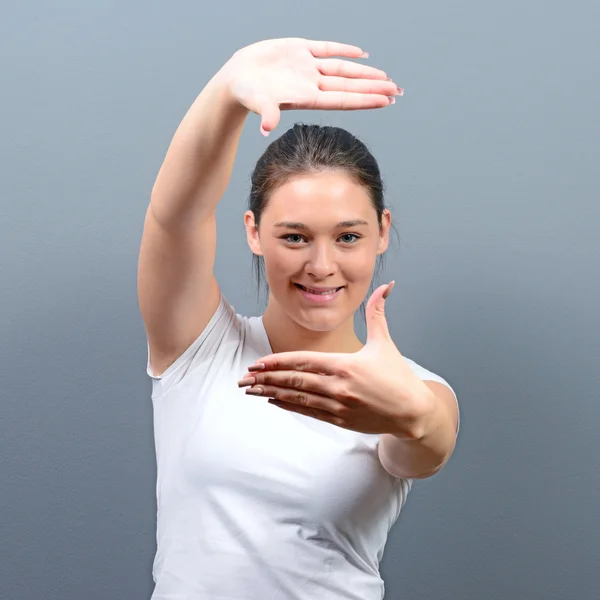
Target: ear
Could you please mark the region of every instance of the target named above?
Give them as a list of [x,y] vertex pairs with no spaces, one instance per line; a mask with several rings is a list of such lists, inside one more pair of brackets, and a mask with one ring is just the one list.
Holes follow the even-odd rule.
[[248,244],[250,249],[252,253],[256,255],[261,256],[262,254],[258,229],[255,222],[254,213],[249,210],[244,213],[244,220],[246,231]]
[[377,252],[377,256],[383,254],[387,249],[389,245],[389,234],[391,226],[391,214],[389,209],[384,209],[381,220],[379,240]]

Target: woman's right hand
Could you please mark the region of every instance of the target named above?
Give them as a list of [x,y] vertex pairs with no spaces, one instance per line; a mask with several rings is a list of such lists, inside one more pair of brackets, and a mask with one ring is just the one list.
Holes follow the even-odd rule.
[[221,71],[235,101],[261,117],[261,131],[265,136],[276,127],[280,119],[280,110],[299,109],[334,110],[352,110],[381,108],[393,103],[395,95],[402,95],[403,91],[392,82],[382,70],[334,57],[361,58],[367,56],[359,47],[333,42],[307,40],[299,38],[288,38],[262,41],[243,48],[235,53]]

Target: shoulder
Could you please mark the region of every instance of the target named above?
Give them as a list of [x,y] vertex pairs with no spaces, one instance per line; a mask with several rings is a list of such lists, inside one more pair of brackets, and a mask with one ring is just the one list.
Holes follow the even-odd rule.
[[436,394],[448,407],[454,416],[456,431],[457,435],[460,428],[460,410],[457,395],[453,387],[446,378],[434,372],[428,368],[405,356],[403,356],[404,359],[415,374],[431,388]]
[[261,317],[241,315],[221,292],[219,304],[204,329],[197,337],[167,369],[159,375],[154,374],[150,366],[150,350],[148,346],[148,356],[146,370],[153,383],[153,395],[163,395],[191,373],[208,369],[231,362],[248,348],[255,348],[258,354],[265,354],[264,347],[266,336],[262,322]]
[[450,387],[448,381],[444,378],[423,365],[418,363],[414,360],[406,356],[403,356],[404,359],[413,372],[423,380],[435,381],[446,385]]

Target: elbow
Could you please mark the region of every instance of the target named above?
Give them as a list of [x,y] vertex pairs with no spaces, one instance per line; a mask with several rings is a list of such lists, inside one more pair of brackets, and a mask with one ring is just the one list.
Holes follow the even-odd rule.
[[390,475],[397,478],[426,479],[439,473],[451,457],[454,447],[441,454],[430,449],[425,451],[421,447],[420,451],[415,449],[414,444],[408,444],[386,433],[380,441],[378,452],[379,459],[382,466]]

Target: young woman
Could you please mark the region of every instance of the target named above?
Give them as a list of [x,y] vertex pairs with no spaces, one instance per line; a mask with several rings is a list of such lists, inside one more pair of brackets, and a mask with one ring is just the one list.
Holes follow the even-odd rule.
[[387,249],[392,215],[385,206],[377,161],[360,141],[341,128],[297,125],[269,146],[255,167],[245,223],[249,247],[265,271],[269,292],[268,304],[262,317],[240,316],[221,293],[213,272],[216,242],[215,209],[228,184],[242,128],[249,112],[258,113],[265,136],[278,125],[280,109],[354,110],[387,107],[402,91],[380,70],[349,60],[365,56],[360,48],[337,43],[286,39],[262,41],[237,51],[206,86],[186,114],[173,139],[155,183],[145,221],[139,264],[139,300],[148,338],[148,373],[151,378],[157,464],[157,550],[153,566],[154,600],[380,600],[385,590],[378,568],[388,533],[398,516],[414,478],[425,478],[439,471],[452,454],[458,429],[458,405],[447,381],[402,355],[390,338],[382,306],[393,284],[379,286],[368,299],[366,345],[355,334],[354,316],[368,294],[377,261]]

